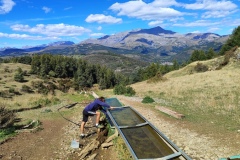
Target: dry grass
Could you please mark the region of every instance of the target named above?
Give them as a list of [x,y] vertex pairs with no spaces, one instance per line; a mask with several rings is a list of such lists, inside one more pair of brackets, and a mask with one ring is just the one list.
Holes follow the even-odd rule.
[[161,105],[168,107],[186,115],[186,120],[196,123],[203,123],[207,124],[212,123],[214,126],[233,131],[236,131],[240,129],[240,85],[239,81],[240,77],[240,61],[235,60],[231,60],[229,64],[220,70],[214,70],[223,59],[223,57],[203,62],[200,62],[212,69],[206,72],[198,73],[194,72],[194,67],[199,62],[195,62],[177,71],[174,71],[164,76],[168,79],[165,81],[161,81],[157,83],[152,83],[142,82],[131,85],[134,89],[138,96],[142,97],[149,96],[158,99]]
[[21,89],[22,85],[26,85],[30,86],[31,85],[31,81],[34,81],[41,80],[34,75],[27,76],[24,76],[24,78],[26,82],[22,83],[16,82],[14,79],[14,75],[15,75],[18,68],[22,68],[23,71],[25,71],[29,72],[31,70],[31,66],[29,65],[17,63],[1,63],[0,66],[0,91],[8,90],[9,88],[13,88],[17,91],[19,91]]
[[[225,57],[220,57],[212,60],[199,62],[207,66],[210,70],[206,72],[198,73],[194,71],[194,68],[198,62],[194,62],[183,68],[176,71],[171,72],[164,76],[167,80],[163,81],[156,81],[156,83],[147,83],[147,81],[138,83],[131,85],[134,89],[139,97],[149,96],[158,100],[155,105],[161,105],[182,113],[186,116],[185,120],[195,123],[208,124],[212,124],[212,126],[218,127],[226,130],[235,131],[240,129],[240,85],[239,81],[240,77],[240,62],[235,59],[231,59],[228,65],[224,66],[221,70],[215,70],[223,60]],[[15,82],[13,78],[14,72],[19,66],[24,70],[30,70],[30,65],[14,64],[9,63],[7,64],[0,64],[0,91],[7,90],[11,87],[13,87],[17,90],[19,90],[23,84],[30,85],[31,81],[36,80],[36,77],[29,76],[27,83],[21,83]],[[16,108],[27,107],[31,105],[36,101],[45,97],[45,96],[38,94],[22,94],[24,95],[12,97],[12,100],[0,98],[0,100],[12,108]],[[62,101],[66,100],[77,101],[78,96],[73,95],[71,96],[62,94],[57,92],[56,96]],[[112,97],[113,95],[112,90],[108,90],[102,91],[94,89],[99,96]],[[6,67],[13,72],[7,73],[5,71]],[[46,97],[50,99],[52,97]]]
[[[49,100],[51,103],[49,104],[44,105],[43,108],[31,110],[26,111],[17,113],[17,117],[22,119],[22,121],[27,121],[33,119],[37,119],[50,117],[52,118],[59,117],[59,115],[57,111],[58,108],[65,105],[77,102],[80,102],[84,100],[89,100],[90,99],[88,95],[81,95],[73,93],[69,94],[65,94],[62,92],[57,90],[55,91],[55,95],[47,94],[49,95],[44,95],[36,93],[26,93],[21,91],[22,86],[25,85],[31,87],[31,82],[41,80],[35,75],[24,76],[25,81],[27,82],[20,83],[15,81],[14,79],[14,75],[19,66],[24,71],[30,71],[31,67],[30,65],[11,63],[0,63],[0,92],[7,91],[12,88],[20,93],[20,95],[16,95],[10,96],[13,98],[6,98],[0,97],[0,101],[7,107],[5,108],[12,109],[29,108],[37,106],[40,103],[44,103],[44,102]],[[45,113],[43,112],[47,109],[48,109],[54,112],[49,113]],[[57,97],[60,101],[56,103],[58,104],[53,104],[52,102],[54,102]]]

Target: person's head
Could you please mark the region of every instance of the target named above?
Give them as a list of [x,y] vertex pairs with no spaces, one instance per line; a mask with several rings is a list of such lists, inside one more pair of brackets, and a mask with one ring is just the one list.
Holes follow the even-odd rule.
[[105,98],[103,97],[99,97],[98,99],[103,102],[105,102]]

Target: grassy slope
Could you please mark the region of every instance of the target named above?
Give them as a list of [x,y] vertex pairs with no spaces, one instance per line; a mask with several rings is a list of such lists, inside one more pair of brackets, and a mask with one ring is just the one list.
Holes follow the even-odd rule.
[[204,125],[222,130],[236,131],[240,129],[240,92],[240,85],[239,81],[240,77],[240,61],[235,60],[231,60],[229,64],[220,70],[214,70],[224,58],[222,57],[212,60],[201,62],[211,68],[211,70],[203,73],[194,73],[193,68],[199,62],[195,62],[179,70],[166,74],[167,81],[155,83],[142,82],[131,85],[137,93],[137,95],[143,97],[147,95],[158,99],[160,104],[167,107],[184,114],[186,116],[186,120],[198,124]]
[[[37,75],[24,76],[25,82],[21,83],[14,81],[14,75],[18,67],[22,68],[22,70],[27,72],[31,69],[30,65],[21,64],[17,63],[0,63],[0,92],[7,91],[11,88],[22,94],[12,96],[12,98],[4,98],[0,97],[0,103],[4,104],[7,109],[12,109],[29,108],[37,106],[39,104],[43,105],[43,108],[21,112],[18,112],[17,115],[18,118],[22,118],[22,121],[27,121],[31,119],[53,118],[60,115],[55,111],[61,106],[77,102],[82,102],[87,101],[89,102],[92,98],[92,96],[84,95],[73,92],[69,93],[64,93],[60,91],[56,90],[55,95],[47,94],[49,95],[44,95],[37,93],[25,93],[21,91],[22,85],[26,85],[32,88],[31,82],[36,81],[44,81],[36,76]],[[47,108],[53,111],[52,113],[46,114],[48,116],[45,116],[44,112]],[[6,67],[9,70],[6,73]],[[70,110],[67,111],[70,112]]]
[[[234,131],[239,130],[240,122],[239,113],[240,115],[240,110],[239,106],[240,102],[239,96],[240,94],[240,85],[239,81],[240,77],[240,62],[232,59],[229,64],[220,70],[215,70],[219,63],[223,61],[223,57],[212,60],[201,62],[209,67],[212,70],[202,73],[196,73],[193,68],[199,62],[195,62],[179,70],[171,72],[166,75],[167,80],[162,82],[154,83],[147,83],[147,81],[138,83],[131,85],[135,90],[138,96],[142,97],[146,96],[150,96],[158,99],[157,105],[165,106],[184,114],[186,116],[185,120],[198,124],[200,123],[212,127],[216,127],[219,129]],[[25,70],[30,70],[30,66],[21,64],[13,64],[0,64],[0,90],[7,90],[12,87],[19,91],[21,87],[24,84],[31,86],[31,81],[38,79],[35,77],[25,77],[28,81],[25,83],[18,83],[14,81],[13,76],[18,66]],[[8,105],[9,107],[14,108],[28,107],[32,105],[37,101],[46,97],[40,94],[24,94],[20,96],[15,96],[12,100],[0,98],[2,102]],[[56,95],[56,96],[63,101],[70,98],[62,98],[64,94],[60,93]],[[4,70],[8,66],[11,73],[5,73]],[[112,96],[112,89],[108,95]],[[108,92],[104,90],[104,95],[108,94]],[[54,96],[48,96],[47,98],[50,99]]]

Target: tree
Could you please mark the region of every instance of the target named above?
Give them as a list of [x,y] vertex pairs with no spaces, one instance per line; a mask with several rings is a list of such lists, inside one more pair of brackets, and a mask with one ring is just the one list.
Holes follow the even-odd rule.
[[220,55],[224,55],[226,51],[228,51],[237,46],[240,46],[240,26],[236,27],[238,28],[235,28],[227,41],[222,47],[219,53]]
[[41,62],[40,61],[40,55],[34,55],[32,59],[31,66],[31,73],[35,74],[39,74]]
[[206,54],[206,58],[209,59],[211,59],[215,57],[216,55],[216,54],[213,49],[214,48],[209,48],[209,49]]
[[180,66],[178,62],[176,61],[178,60],[174,60],[173,63],[173,70],[175,70],[179,69]]
[[201,61],[202,60],[206,60],[207,59],[205,54],[203,50],[194,50],[190,58],[190,62]]
[[24,73],[20,67],[17,69],[17,72],[14,76],[14,80],[18,82],[23,82],[24,80]]

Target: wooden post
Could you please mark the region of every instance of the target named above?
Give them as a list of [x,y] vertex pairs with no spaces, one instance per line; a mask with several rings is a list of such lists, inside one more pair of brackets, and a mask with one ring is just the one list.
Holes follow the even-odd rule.
[[156,109],[160,110],[160,111],[165,113],[178,119],[181,119],[185,117],[184,115],[176,112],[164,107],[159,106],[155,106]]

